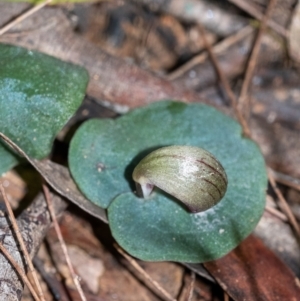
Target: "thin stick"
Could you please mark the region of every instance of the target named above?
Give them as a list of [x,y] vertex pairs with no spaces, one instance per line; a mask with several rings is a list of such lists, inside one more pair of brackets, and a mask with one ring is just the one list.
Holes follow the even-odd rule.
[[188,287],[186,300],[188,301],[192,301],[194,289],[195,281],[195,274],[192,270],[191,275],[191,279]]
[[300,241],[300,228],[293,213],[292,212],[287,202],[283,196],[281,192],[278,188],[276,184],[275,180],[272,174],[269,171],[268,176],[269,180],[271,185],[279,200],[281,204],[281,206],[289,220],[297,235]]
[[[252,26],[248,25],[243,28],[235,34],[228,37],[224,39],[220,42],[213,46],[212,47],[213,52],[216,54],[220,53],[224,51],[233,45],[239,42],[246,37],[251,34],[254,30]],[[183,65],[181,66],[173,72],[167,75],[166,78],[171,81],[176,79],[183,75],[186,72],[190,70],[196,65],[202,63],[206,60],[208,56],[208,52],[204,52],[196,56]]]
[[265,208],[265,212],[266,211],[275,216],[281,220],[285,222],[289,220],[288,219],[287,216],[280,211],[273,207],[267,205]]
[[147,280],[161,293],[162,297],[164,297],[164,300],[171,301],[176,301],[165,289],[160,286],[158,282],[152,279],[150,275],[146,273],[142,267],[130,256],[120,247],[118,245],[114,245],[117,250],[133,267]]
[[51,0],[45,0],[45,1],[33,7],[26,12],[15,19],[11,22],[6,25],[0,29],[0,35],[2,35],[14,26],[21,22],[30,16],[38,11],[45,6],[51,2],[53,1]]
[[75,285],[80,296],[82,301],[87,301],[79,281],[79,277],[77,276],[75,272],[69,256],[68,254],[67,247],[64,240],[59,226],[56,218],[55,213],[48,188],[46,184],[43,184],[43,189],[50,214],[52,220],[54,225],[55,230],[57,235],[63,252],[72,278]]
[[250,115],[251,97],[249,97],[249,86],[250,86],[256,65],[259,52],[262,38],[263,34],[265,31],[267,26],[266,24],[270,17],[273,8],[277,0],[270,0],[258,31],[254,46],[250,56],[246,70],[245,78],[244,79],[239,98],[239,106],[243,108],[245,118],[248,120]]
[[0,181],[0,190],[4,200],[10,220],[20,246],[21,250],[22,251],[27,263],[29,270],[29,272],[31,275],[37,290],[37,293],[41,301],[45,301],[45,299],[40,283],[38,279],[37,274],[33,265],[29,254],[26,247],[19,228],[17,224],[12,210],[4,189],[2,184]]
[[272,173],[273,176],[276,181],[277,182],[278,182],[294,189],[300,191],[300,179],[297,179],[291,176],[281,173],[278,172],[270,168],[268,168],[269,172]]
[[238,103],[236,97],[231,88],[229,82],[226,77],[222,71],[220,67],[217,59],[211,47],[206,38],[206,35],[205,30],[202,25],[199,24],[199,26],[202,36],[205,47],[206,47],[212,61],[215,69],[220,80],[229,98],[233,109],[237,118],[243,129],[243,132],[245,136],[250,137],[250,129],[244,117],[241,113],[241,112],[238,108]]
[[40,301],[40,299],[36,293],[28,278],[18,264],[10,254],[4,246],[0,243],[0,249],[1,251],[11,264],[15,269],[22,280],[26,285],[31,293],[35,301]]
[[[248,14],[261,21],[263,20],[264,14],[260,11],[258,7],[251,2],[242,0],[229,0],[229,1],[237,6],[241,9],[248,13]],[[271,19],[267,21],[267,25],[280,35],[285,38],[289,37],[288,36],[288,31],[283,27],[279,24],[276,23]]]

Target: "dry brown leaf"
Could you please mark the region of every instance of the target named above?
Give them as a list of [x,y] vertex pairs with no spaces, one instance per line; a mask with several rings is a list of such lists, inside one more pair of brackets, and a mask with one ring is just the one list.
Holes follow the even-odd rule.
[[295,301],[300,300],[300,281],[278,257],[273,253],[257,238],[251,235],[244,241],[233,251],[219,260],[203,264],[214,277],[225,291],[235,300],[260,301]]

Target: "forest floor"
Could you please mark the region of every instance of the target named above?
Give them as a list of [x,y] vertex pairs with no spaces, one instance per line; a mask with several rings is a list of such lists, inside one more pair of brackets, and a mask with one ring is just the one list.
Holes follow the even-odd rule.
[[[61,133],[57,136],[51,158],[55,162],[66,165],[68,146],[73,129],[89,118],[117,118],[129,110],[162,99],[174,99],[186,102],[202,102],[216,107],[241,123],[244,133],[258,144],[264,156],[268,170],[269,178],[265,212],[254,233],[235,250],[220,260],[200,266],[188,266],[171,262],[145,262],[126,257],[116,245],[107,225],[70,203],[67,209],[59,215],[59,224],[74,269],[80,280],[86,300],[97,301],[140,301],[177,300],[181,301],[254,300],[300,300],[300,254],[299,249],[300,189],[300,4],[294,0],[275,1],[252,0],[205,1],[201,0],[102,1],[89,3],[47,5],[3,32],[4,27],[32,8],[29,3],[0,2],[0,43],[7,43],[35,50],[84,66],[89,72],[90,80],[83,104]],[[82,300],[74,284],[54,228],[50,227],[34,260],[46,300]],[[37,171],[28,164],[23,164],[7,173],[0,179],[10,202],[18,216],[42,190],[42,182]],[[21,301],[33,300],[26,286]],[[143,271],[136,268],[137,263]]]

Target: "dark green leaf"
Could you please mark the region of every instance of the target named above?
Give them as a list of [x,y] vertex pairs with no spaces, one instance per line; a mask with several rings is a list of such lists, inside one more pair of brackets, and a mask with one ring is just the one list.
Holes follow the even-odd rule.
[[[0,44],[0,131],[6,135],[16,143],[31,157],[41,159],[48,155],[51,149],[54,138],[58,132],[79,107],[84,96],[85,90],[88,80],[87,72],[83,68],[61,61],[49,56],[22,48],[13,46]],[[0,173],[2,173],[17,162],[12,158],[10,153],[4,150],[2,144],[0,146],[1,161],[0,166]]]
[[[110,227],[115,238],[129,253],[143,260],[166,260],[192,262],[202,262],[220,257],[227,253],[240,243],[255,227],[264,209],[265,193],[267,180],[263,158],[256,144],[249,140],[242,138],[240,126],[233,120],[210,107],[198,104],[187,105],[182,103],[163,101],[131,112],[115,121],[109,120],[89,120],[79,129],[72,140],[69,157],[71,172],[80,188],[89,199],[100,206],[108,208]],[[211,152],[221,163],[225,169],[228,177],[228,188],[225,196],[218,205],[202,213],[192,214],[172,198],[159,191],[149,200],[138,199],[132,192],[131,172],[140,159],[154,149],[173,144],[199,146]]]

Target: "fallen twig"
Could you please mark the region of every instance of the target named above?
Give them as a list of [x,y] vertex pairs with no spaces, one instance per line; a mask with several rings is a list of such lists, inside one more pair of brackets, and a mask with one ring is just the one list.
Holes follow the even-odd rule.
[[152,279],[150,275],[146,273],[142,267],[130,256],[125,252],[122,248],[115,244],[116,245],[114,245],[117,251],[132,265],[134,269],[138,271],[145,279],[151,283],[164,299],[164,300],[169,301],[176,301],[165,289],[160,286],[158,282]]
[[187,294],[185,299],[188,301],[192,301],[193,297],[194,288],[195,284],[195,274],[192,270],[191,275],[191,279],[188,287]]
[[[242,0],[229,0],[229,1],[237,6],[241,9],[248,13],[248,14],[252,16],[260,21],[263,21],[264,15],[265,14],[261,13],[259,9],[255,6],[253,2],[246,1]],[[276,32],[285,38],[289,37],[288,36],[288,33],[286,29],[279,24],[276,23],[271,19],[267,21],[267,25],[271,28]]]
[[275,6],[276,0],[270,0],[258,31],[254,46],[250,56],[246,70],[245,76],[241,90],[238,102],[241,109],[244,113],[243,114],[247,121],[249,120],[251,101],[251,97],[249,97],[249,89],[253,76],[260,48],[262,37],[266,29],[267,25],[267,21],[269,20],[273,7]]
[[[224,51],[233,45],[239,42],[243,39],[249,35],[253,33],[254,30],[252,26],[248,25],[236,33],[224,39],[220,42],[213,46],[212,45],[212,50],[214,54],[218,54]],[[168,74],[166,77],[169,80],[174,80],[178,78],[184,74],[186,72],[190,70],[196,65],[203,63],[208,57],[209,56],[208,52],[204,52],[194,57],[186,63],[182,65],[174,71]]]
[[54,226],[56,232],[63,252],[72,278],[75,285],[80,296],[82,301],[87,301],[79,281],[79,279],[74,270],[72,263],[68,254],[67,247],[64,240],[57,221],[54,209],[52,203],[48,188],[46,184],[43,184],[43,189],[50,214],[51,218],[53,222]]
[[[22,233],[22,236],[28,247],[31,258],[35,255],[51,224],[51,221],[48,209],[43,195],[39,194],[33,202],[18,217],[17,222]],[[11,301],[21,300],[24,283],[15,270],[9,263],[5,256],[0,256],[0,267],[1,265],[0,274],[0,300]],[[6,208],[0,208],[0,232],[3,238],[2,244],[14,259],[20,266],[23,271],[25,270],[23,257],[18,248],[18,244],[15,238],[15,235],[9,221],[5,216],[6,212]],[[52,200],[56,214],[63,212],[67,206],[66,201],[57,195],[52,194]],[[6,286],[8,282],[10,286]],[[21,292],[17,294],[16,292]]]
[[238,109],[238,103],[235,94],[234,94],[226,77],[222,71],[218,63],[218,61],[211,47],[206,38],[206,34],[204,29],[202,25],[198,25],[201,27],[199,27],[201,32],[205,47],[206,47],[214,66],[218,76],[230,100],[231,104],[232,107],[239,122],[242,126],[244,135],[247,137],[250,137],[250,129],[244,117],[241,112],[242,111]]
[[0,183],[0,190],[4,200],[10,220],[21,249],[26,260],[29,270],[31,277],[32,275],[33,282],[36,287],[37,291],[37,293],[41,301],[45,301],[45,299],[40,283],[38,279],[37,274],[33,265],[29,254],[26,247],[19,228],[17,224],[12,210],[4,189],[2,183]]
[[273,207],[266,205],[265,210],[266,211],[275,216],[281,220],[285,222],[288,220],[287,216],[280,211]]
[[268,175],[269,181],[280,202],[281,203],[281,207],[284,211],[288,218],[300,242],[300,228],[293,213],[290,208],[287,202],[281,192],[278,188],[276,184],[275,180],[272,174],[269,171]]
[[270,173],[271,173],[276,181],[287,186],[297,190],[300,191],[300,180],[285,174],[277,172],[270,168],[268,168],[269,172]]
[[3,245],[0,242],[0,249],[1,251],[9,261],[15,269],[24,283],[25,283],[32,295],[35,301],[39,301],[41,300],[36,293],[34,289],[26,275],[15,260],[13,258]]
[[48,4],[54,0],[45,0],[45,1],[35,6],[12,21],[0,29],[0,35],[4,34],[6,32],[13,27],[27,18],[41,9]]

